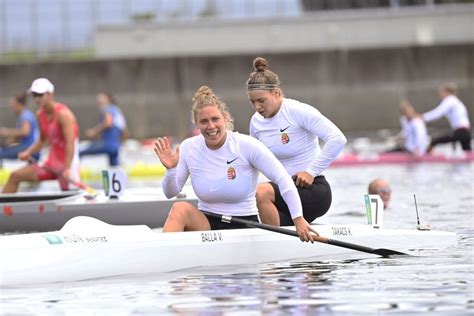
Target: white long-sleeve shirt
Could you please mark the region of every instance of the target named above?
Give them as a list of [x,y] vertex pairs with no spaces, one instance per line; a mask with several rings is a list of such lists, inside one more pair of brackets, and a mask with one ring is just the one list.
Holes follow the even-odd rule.
[[423,114],[423,120],[426,122],[430,122],[438,119],[442,117],[442,116],[446,116],[453,131],[460,128],[470,128],[470,123],[466,107],[455,95],[449,95],[444,98],[436,108]]
[[176,196],[180,191],[190,175],[192,186],[198,198],[198,209],[218,214],[233,216],[246,216],[258,214],[255,195],[259,170],[268,178],[279,186],[283,198],[289,207],[293,219],[302,215],[302,205],[296,187],[282,165],[264,145],[250,136],[228,131],[226,140],[221,148],[214,150],[208,148],[202,135],[195,136],[184,140],[180,147],[180,157],[177,167],[167,170],[162,185],[165,195],[169,198]]
[[[281,108],[275,116],[271,118],[265,118],[257,112],[252,117],[250,123],[250,135],[261,141],[280,161],[291,176],[298,172],[306,171],[313,176],[317,176],[323,172],[338,155],[344,147],[347,141],[342,132],[329,119],[324,116],[315,108],[307,104],[287,98],[283,98]],[[318,138],[322,139],[325,143],[323,149],[320,148]]]
[[405,138],[405,147],[409,152],[413,153],[417,153],[420,155],[424,155],[429,144],[429,138],[425,122],[421,118],[417,117],[414,118],[409,121],[403,115],[400,120],[402,128],[402,133]]

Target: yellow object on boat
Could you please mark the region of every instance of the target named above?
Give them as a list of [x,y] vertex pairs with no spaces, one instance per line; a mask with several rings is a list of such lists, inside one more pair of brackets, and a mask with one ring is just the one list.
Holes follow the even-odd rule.
[[132,178],[135,177],[156,177],[163,176],[165,173],[165,168],[163,165],[159,164],[152,164],[154,165],[145,164],[140,162],[127,169],[126,167],[127,175]]
[[0,171],[0,186],[2,186],[6,183],[11,172],[10,170],[3,168],[1,168]]
[[[125,167],[126,173],[129,178],[139,178],[160,177],[165,174],[165,167],[160,164],[146,164],[139,162],[129,167]],[[93,180],[97,181],[101,181],[102,177],[101,170],[95,170],[89,167],[82,166],[80,170],[80,174],[81,180],[86,181]],[[7,181],[12,171],[4,168],[0,168],[0,186],[3,186]]]
[[[151,165],[142,163],[143,162],[138,162],[132,166],[124,168],[128,177],[131,178],[141,178],[156,177],[160,177],[164,175],[166,170],[164,166],[160,164],[155,164]],[[101,180],[102,178],[101,170],[94,170],[88,167],[81,167],[81,171],[80,175],[82,180]]]

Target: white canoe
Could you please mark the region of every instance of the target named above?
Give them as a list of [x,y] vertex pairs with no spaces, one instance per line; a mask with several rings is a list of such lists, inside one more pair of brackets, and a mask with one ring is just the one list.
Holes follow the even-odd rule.
[[59,230],[70,219],[77,216],[90,216],[115,225],[146,225],[152,227],[163,227],[172,204],[178,200],[191,202],[197,206],[197,199],[191,186],[187,185],[183,189],[182,198],[167,199],[159,187],[155,190],[129,189],[118,199],[110,199],[101,192],[93,199],[87,199],[82,192],[30,193],[0,194],[0,233],[15,232],[35,232]]
[[[270,262],[294,260],[319,260],[365,258],[373,256],[369,254],[321,243],[302,243],[298,238],[255,228],[249,229],[195,232],[169,233],[158,233],[143,225],[129,226],[114,226],[90,217],[76,217],[68,222],[60,231],[19,235],[0,236],[0,252],[2,256],[0,263],[0,286],[61,282],[67,282],[124,275],[160,273],[200,267],[220,266],[242,264],[256,264]],[[318,232],[323,236],[338,240],[375,248],[386,248],[398,251],[416,250],[430,248],[441,248],[455,245],[457,241],[456,234],[451,232],[381,229],[375,229],[367,225],[314,225]]]

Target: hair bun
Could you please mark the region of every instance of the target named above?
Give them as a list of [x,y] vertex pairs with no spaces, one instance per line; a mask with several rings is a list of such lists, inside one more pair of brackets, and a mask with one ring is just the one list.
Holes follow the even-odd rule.
[[268,67],[268,63],[265,59],[261,57],[258,57],[254,59],[253,64],[255,71],[260,72],[261,72],[265,71]]
[[207,86],[202,86],[196,91],[195,96],[195,97],[206,96],[213,96],[214,94],[212,90],[212,89]]
[[199,104],[211,104],[217,102],[218,97],[214,94],[213,90],[207,86],[201,86],[196,92],[193,98],[193,102]]

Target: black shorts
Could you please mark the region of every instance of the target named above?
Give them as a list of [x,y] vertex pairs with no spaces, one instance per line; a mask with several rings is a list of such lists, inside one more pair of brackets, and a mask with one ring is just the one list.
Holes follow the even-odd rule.
[[[298,192],[302,203],[303,211],[303,216],[307,222],[311,223],[317,218],[322,216],[329,210],[332,200],[332,194],[330,186],[323,175],[321,175],[314,178],[313,184],[310,187],[306,188],[297,187]],[[279,212],[281,226],[290,226],[294,225],[287,205],[280,193],[278,186],[274,183],[270,182],[275,192],[275,204]]]
[[[209,222],[212,231],[213,230],[235,229],[238,229],[249,228],[247,225],[238,223],[227,223],[223,222],[217,218],[210,215],[204,214]],[[248,216],[231,216],[234,218],[238,218],[250,221],[259,222],[258,216],[256,215],[252,215]]]

